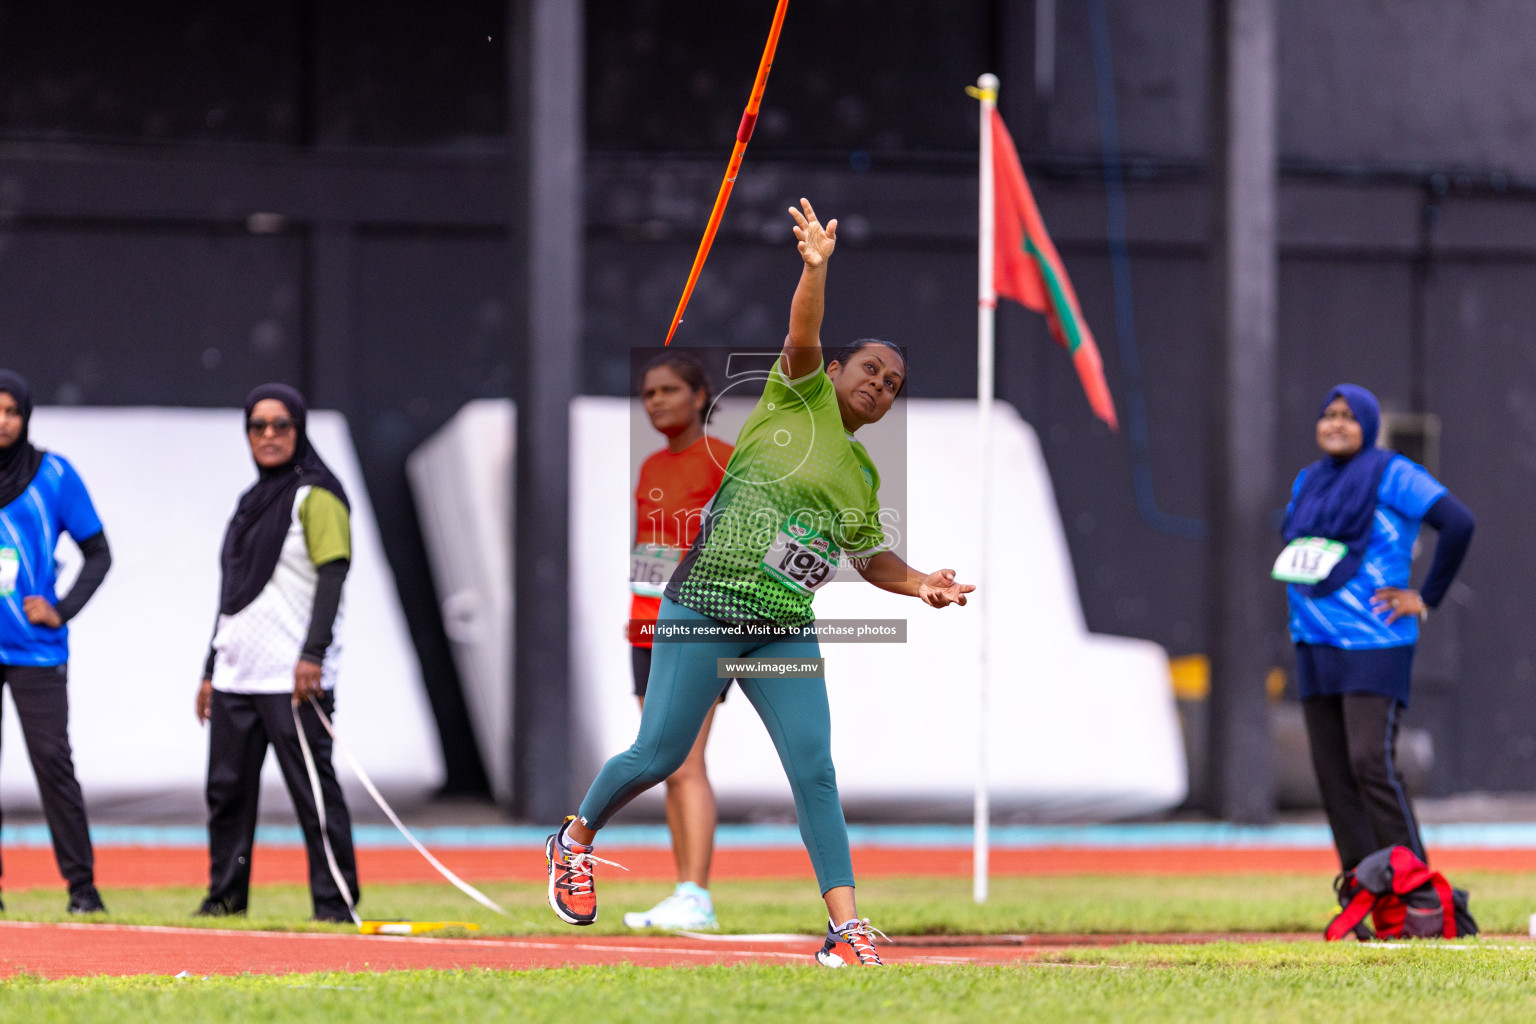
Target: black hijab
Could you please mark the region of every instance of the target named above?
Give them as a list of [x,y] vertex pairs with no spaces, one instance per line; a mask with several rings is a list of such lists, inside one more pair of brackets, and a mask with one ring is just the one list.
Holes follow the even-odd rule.
[[306,430],[307,406],[301,394],[290,386],[275,383],[258,386],[245,398],[244,410],[247,424],[257,403],[270,398],[282,402],[294,424],[296,443],[293,458],[280,467],[266,468],[258,466],[259,480],[241,496],[226,531],[221,552],[222,580],[219,611],[230,616],[241,611],[259,595],[275,572],[292,518],[294,497],[302,486],[316,486],[329,491],[350,507],[341,483],[310,445]]
[[30,385],[23,377],[10,370],[0,370],[0,391],[11,395],[18,407],[22,418],[22,429],[16,440],[8,446],[0,449],[0,508],[9,505],[26,491],[39,470],[44,454],[29,442],[29,424],[33,409]]

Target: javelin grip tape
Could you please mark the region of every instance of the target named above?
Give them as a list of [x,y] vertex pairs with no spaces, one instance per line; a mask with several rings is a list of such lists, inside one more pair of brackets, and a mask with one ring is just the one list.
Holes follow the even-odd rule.
[[758,114],[749,111],[744,113],[743,117],[738,128],[736,139],[739,143],[745,144],[750,140]]

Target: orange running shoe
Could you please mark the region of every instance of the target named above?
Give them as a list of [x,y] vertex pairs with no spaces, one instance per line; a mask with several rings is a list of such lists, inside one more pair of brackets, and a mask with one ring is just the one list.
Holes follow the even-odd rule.
[[[876,935],[889,941],[885,934],[871,925],[868,919],[853,919],[840,926],[829,925],[823,948],[815,954],[816,961],[824,966],[837,968],[851,965],[866,966],[885,966],[874,948],[874,940]],[[842,953],[845,948],[852,959]]]
[[546,859],[549,879],[548,900],[555,913],[568,924],[582,926],[594,923],[597,916],[594,870],[596,864],[601,863],[627,870],[621,865],[592,856],[592,847],[574,842],[568,838],[567,828],[575,816],[567,816],[561,827],[546,839]]

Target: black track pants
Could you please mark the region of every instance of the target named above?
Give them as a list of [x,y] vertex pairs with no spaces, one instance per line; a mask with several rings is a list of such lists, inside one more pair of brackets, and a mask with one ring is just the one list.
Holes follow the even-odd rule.
[[[333,879],[325,857],[312,791],[293,719],[290,694],[234,694],[214,690],[212,697],[206,794],[209,813],[210,897],[237,912],[247,908],[253,843],[258,814],[261,769],[269,743],[273,747],[305,838],[314,913],[317,917],[346,918],[347,906]],[[331,760],[332,742],[311,706],[301,705],[300,716],[320,779],[329,839],[340,871],[356,901],[359,894],[350,819]],[[331,717],[335,698],[328,692],[318,702]]]
[[1302,701],[1313,765],[1343,871],[1348,871],[1375,850],[1394,845],[1405,846],[1427,861],[1417,822],[1405,786],[1394,762],[1401,709],[1395,698],[1369,693],[1352,694],[1311,697]]
[[0,682],[9,685],[40,794],[43,812],[51,834],[56,859],[61,873],[71,889],[94,884],[94,859],[83,796],[75,774],[68,732],[67,666],[0,666]]

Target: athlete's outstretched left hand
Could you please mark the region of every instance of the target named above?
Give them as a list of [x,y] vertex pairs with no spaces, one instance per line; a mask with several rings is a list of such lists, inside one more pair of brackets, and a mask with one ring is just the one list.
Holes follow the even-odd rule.
[[952,604],[967,605],[966,595],[976,590],[975,586],[956,582],[954,569],[942,569],[928,575],[920,584],[917,596],[926,603],[935,608],[942,608]]

